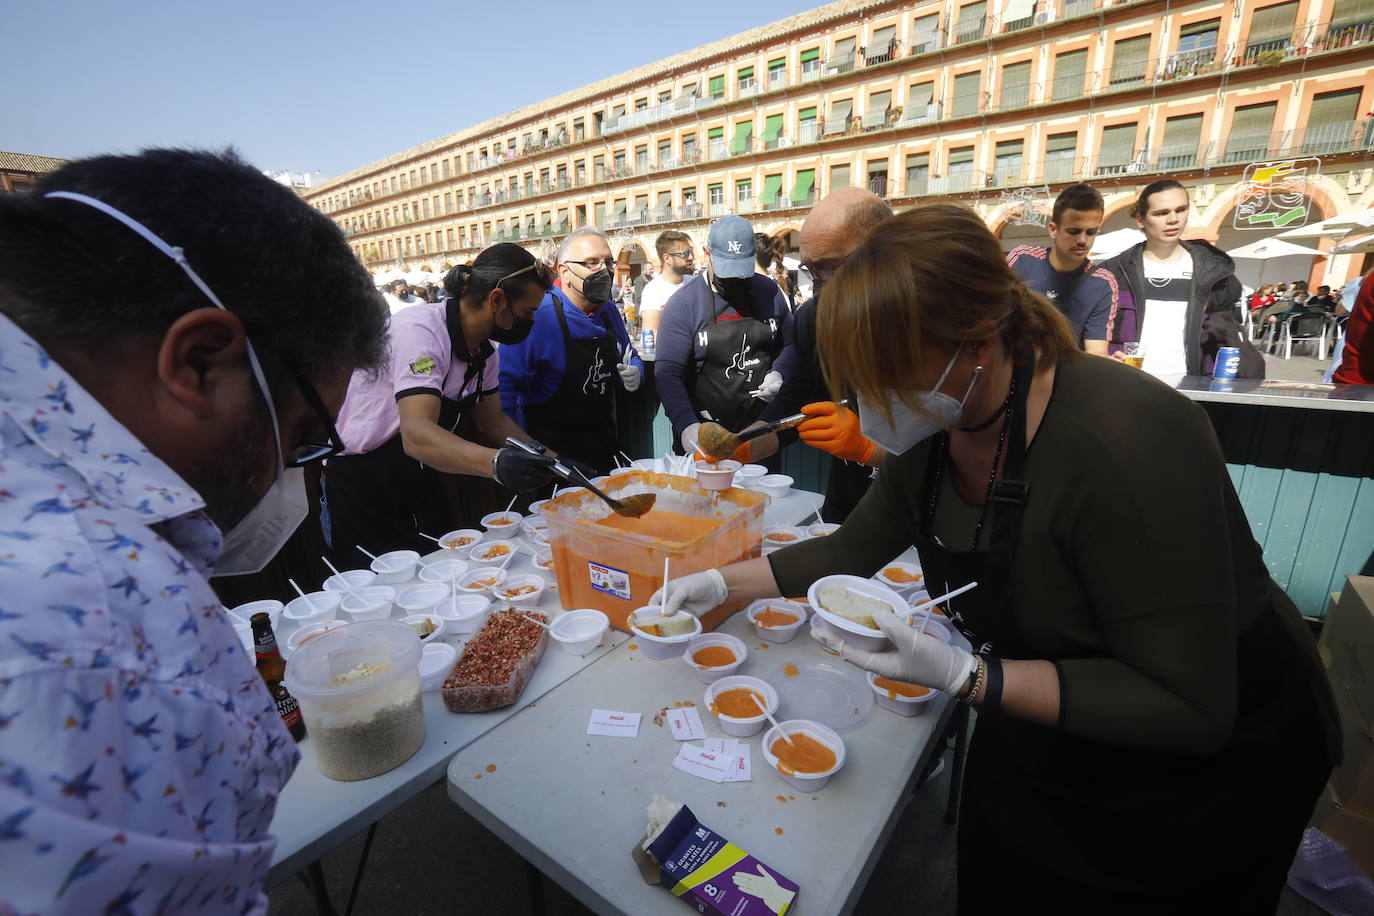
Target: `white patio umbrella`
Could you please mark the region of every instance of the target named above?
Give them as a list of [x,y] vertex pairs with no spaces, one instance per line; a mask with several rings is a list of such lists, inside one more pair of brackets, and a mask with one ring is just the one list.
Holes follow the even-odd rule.
[[1296,256],[1305,256],[1309,257],[1326,254],[1317,249],[1296,244],[1276,237],[1259,240],[1227,252],[1233,259],[1261,261],[1256,286],[1263,282],[1265,263],[1272,259]]
[[1289,239],[1340,237],[1360,228],[1374,227],[1374,208],[1335,216],[1315,223],[1278,233],[1278,238]]
[[1343,240],[1337,244],[1331,254],[1347,254],[1364,253],[1374,251],[1374,234],[1364,234],[1357,237]]
[[1100,261],[1112,258],[1139,243],[1145,240],[1145,234],[1140,230],[1133,228],[1123,228],[1096,237],[1092,248],[1089,254],[1089,258],[1094,261]]

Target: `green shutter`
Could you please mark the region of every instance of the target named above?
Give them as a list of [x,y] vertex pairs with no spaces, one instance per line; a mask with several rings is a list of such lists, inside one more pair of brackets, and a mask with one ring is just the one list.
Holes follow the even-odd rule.
[[1374,0],[1336,0],[1330,18],[1333,26],[1356,22],[1363,22],[1374,19]]
[[800,61],[803,63],[819,59],[820,55],[820,48],[814,48],[812,49],[801,51]]
[[711,96],[719,96],[724,94],[724,75],[710,77],[708,85],[708,94]]
[[767,116],[765,124],[764,139],[765,143],[770,143],[776,140],[780,134],[782,130],[784,116],[781,114]]
[[1258,9],[1252,14],[1250,29],[1247,41],[1251,45],[1289,37],[1293,34],[1298,4],[1295,0]]
[[817,108],[814,106],[799,110],[799,122],[814,121],[817,117]]
[[724,127],[716,127],[708,129],[708,140],[711,141],[722,139],[724,135]]
[[1180,155],[1197,150],[1201,137],[1204,115],[1200,113],[1169,118],[1166,122],[1161,150],[1164,155]]
[[1120,166],[1129,163],[1133,155],[1138,125],[1132,124],[1118,125],[1104,128],[1098,159],[1099,166]]
[[1360,88],[1325,93],[1315,96],[1307,120],[1307,126],[1355,121],[1358,116],[1358,107],[1362,92]]
[[995,149],[995,159],[1001,159],[1007,156],[1019,156],[1023,154],[1024,144],[1024,140],[1019,140],[1001,141],[997,142]]
[[1056,56],[1054,69],[1052,97],[1055,101],[1080,97],[1083,90],[1087,59],[1087,50],[1077,50]]
[[815,169],[806,169],[797,171],[790,198],[794,204],[807,200],[811,194],[815,179]]
[[974,147],[970,146],[951,150],[949,156],[949,163],[951,167],[958,165],[971,165],[974,159]]
[[765,176],[763,190],[761,199],[764,204],[771,204],[775,202],[780,194],[783,178],[781,174]]
[[952,115],[957,116],[976,114],[978,110],[979,94],[981,74],[978,70],[970,73],[962,74],[955,76],[954,81]]
[[731,152],[736,154],[748,151],[751,145],[753,124],[752,119],[736,123],[731,146]]
[[753,66],[741,68],[737,73],[737,77],[740,82],[748,79],[752,79],[754,75],[754,68]]
[[1003,109],[1024,107],[1029,104],[1030,98],[1029,92],[1031,72],[1031,63],[1027,61],[1009,65],[1003,68],[1001,91],[998,107]]
[[714,190],[723,189],[723,182],[717,182],[708,184],[707,191]]
[[1230,137],[1246,136],[1251,137],[1263,134],[1267,134],[1272,131],[1277,103],[1267,103],[1236,108],[1229,133]]
[[768,69],[772,70],[777,68],[786,66],[786,58],[779,58],[768,61]]

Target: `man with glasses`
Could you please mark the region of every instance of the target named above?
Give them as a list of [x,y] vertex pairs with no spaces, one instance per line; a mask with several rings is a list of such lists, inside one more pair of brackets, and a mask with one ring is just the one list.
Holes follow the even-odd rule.
[[557,271],[562,287],[551,289],[535,314],[532,331],[524,342],[501,349],[500,385],[502,406],[508,416],[544,445],[605,475],[614,467],[617,448],[617,427],[614,407],[616,386],[630,393],[638,389],[643,377],[643,364],[632,345],[621,314],[611,300],[616,266],[606,234],[593,227],[584,227],[570,234],[559,249]]
[[354,368],[373,369],[382,357],[385,309],[335,224],[231,153],[153,150],[77,161],[43,177],[33,194],[0,197],[0,731],[0,828],[5,866],[1,910],[52,913],[127,912],[133,907],[261,913],[274,842],[268,832],[277,798],[300,756],[208,578],[261,569],[306,515],[298,465],[339,448],[332,421]]
[[689,236],[680,231],[669,230],[660,234],[654,245],[662,266],[661,270],[644,288],[639,307],[641,326],[640,352],[646,364],[651,381],[652,375],[652,363],[655,358],[655,343],[660,323],[662,311],[668,300],[688,277],[692,276],[696,270],[693,244]]

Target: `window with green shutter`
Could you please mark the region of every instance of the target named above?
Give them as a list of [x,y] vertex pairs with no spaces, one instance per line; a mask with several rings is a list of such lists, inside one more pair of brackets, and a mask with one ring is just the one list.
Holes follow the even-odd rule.
[[1003,185],[1016,185],[1022,182],[1021,172],[1023,164],[1024,140],[998,141],[995,148],[994,166],[996,180]]
[[1173,117],[1166,120],[1163,138],[1159,151],[1158,168],[1163,169],[1191,168],[1196,164],[1204,118],[1202,113]]
[[889,91],[873,92],[868,96],[867,107],[864,114],[863,123],[863,128],[873,128],[885,126],[890,107],[892,93]]
[[930,153],[909,154],[906,159],[906,188],[905,192],[907,196],[920,196],[928,193],[930,158]]
[[817,108],[813,106],[799,110],[799,142],[804,143],[815,142],[818,138]]
[[708,197],[708,202],[713,205],[718,205],[723,203],[723,183],[709,183],[707,187]]
[[801,51],[800,58],[803,82],[816,79],[819,75],[821,67],[820,54],[820,48],[814,48]]
[[753,198],[752,179],[741,179],[736,181],[736,199],[739,204],[745,204]]
[[768,89],[776,89],[782,87],[786,81],[786,77],[787,63],[785,58],[778,58],[769,61],[767,70],[768,76]]
[[979,2],[969,3],[959,8],[955,31],[955,43],[959,44],[979,39],[984,37],[987,3],[979,0]]
[[1098,158],[1098,173],[1105,171],[1111,173],[1122,171],[1133,160],[1137,130],[1137,123],[1110,126],[1103,129]]
[[708,94],[710,98],[715,99],[723,98],[725,93],[724,85],[725,75],[711,76],[708,82]]
[[1235,110],[1229,131],[1224,134],[1227,138],[1225,158],[1228,163],[1266,159],[1278,103],[1271,103],[1240,107]]
[[1147,75],[1147,67],[1151,36],[1145,35],[1115,42],[1109,81],[1113,88],[1126,88],[1144,83]]
[[1005,66],[1002,71],[1002,79],[999,103],[999,108],[1003,110],[1025,107],[1030,103],[1030,82],[1032,65],[1030,60]]
[[1078,136],[1075,131],[1048,135],[1046,143],[1046,152],[1045,181],[1050,182],[1068,182],[1075,177],[1075,163],[1077,156],[1077,144]]
[[815,170],[811,169],[797,170],[790,197],[792,205],[805,205],[811,202],[815,179]]
[[894,25],[874,30],[869,43],[865,49],[865,61],[869,64],[880,63],[892,59],[896,29]]
[[784,115],[780,113],[766,116],[763,139],[765,149],[776,149],[783,125]]
[[832,192],[837,189],[851,185],[851,168],[848,164],[832,166],[830,172],[830,191]]
[[724,127],[715,127],[708,129],[708,140],[713,140],[711,141],[722,139],[724,134]]
[[953,82],[952,115],[956,117],[976,114],[979,110],[981,75],[979,71],[956,75]]
[[1264,7],[1255,10],[1251,18],[1247,42],[1248,53],[1257,53],[1267,50],[1282,50],[1291,38],[1293,33],[1298,7],[1296,0],[1288,2]]
[[783,180],[783,176],[780,174],[765,176],[761,200],[765,206],[770,206],[775,204],[779,198]]
[[812,48],[801,52],[800,59],[803,63],[819,59],[820,55],[820,48]]
[[1219,32],[1220,19],[1211,19],[1181,27],[1178,49],[1180,52],[1191,51],[1203,48],[1215,47]]
[[754,75],[755,70],[753,66],[740,68],[737,72],[737,83],[738,87],[742,92],[755,86]]
[[910,54],[915,55],[929,52],[940,48],[939,21],[939,13],[918,17],[913,21],[909,38]]
[[1083,49],[1060,54],[1055,57],[1054,73],[1052,88],[1052,101],[1076,99],[1082,96],[1086,72],[1087,50]]
[[814,105],[810,107],[804,108],[799,111],[799,121],[803,124],[809,121],[815,121],[817,117],[817,109]]
[[1349,89],[1319,94],[1314,97],[1303,133],[1302,154],[1307,155],[1329,153],[1347,149],[1359,149],[1364,142],[1357,121],[1362,88]]
[[752,151],[752,142],[753,120],[747,120],[736,123],[734,131],[730,151],[736,155]]
[[853,105],[853,99],[841,100],[832,102],[830,112],[824,127],[824,134],[828,136],[844,133],[847,129]]
[[974,183],[974,159],[975,151],[973,146],[968,146],[952,149],[949,154],[946,186],[945,191],[953,193],[971,190]]

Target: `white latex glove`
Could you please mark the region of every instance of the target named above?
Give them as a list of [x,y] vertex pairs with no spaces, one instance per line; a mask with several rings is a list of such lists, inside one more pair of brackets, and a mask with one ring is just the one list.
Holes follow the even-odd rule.
[[781,374],[774,370],[767,373],[760,387],[750,392],[753,397],[768,403],[774,399],[782,386],[783,378]]
[[742,893],[757,897],[774,913],[781,913],[784,907],[792,901],[795,896],[795,892],[782,888],[762,864],[756,866],[759,876],[737,873],[732,876],[733,882]]
[[687,456],[696,456],[698,443],[698,435],[701,423],[697,422],[690,425],[683,430],[680,437],[680,443],[684,451]]
[[669,583],[666,597],[662,588],[656,591],[650,600],[650,604],[661,607],[663,616],[671,616],[681,610],[699,617],[724,603],[728,597],[728,589],[719,570],[711,569],[706,571],[692,574],[673,580]]
[[617,364],[617,369],[623,386],[626,391],[632,393],[636,391],[642,382],[642,374],[640,369],[630,363],[632,356],[632,348],[628,343],[622,356],[623,362]]
[[873,613],[874,621],[894,645],[895,651],[872,653],[845,643],[841,648],[842,657],[860,667],[890,679],[937,689],[952,695],[961,690],[976,667],[976,657],[966,650],[947,644],[937,638],[918,633],[919,626],[914,628],[907,625],[905,619],[889,611],[878,610]]

